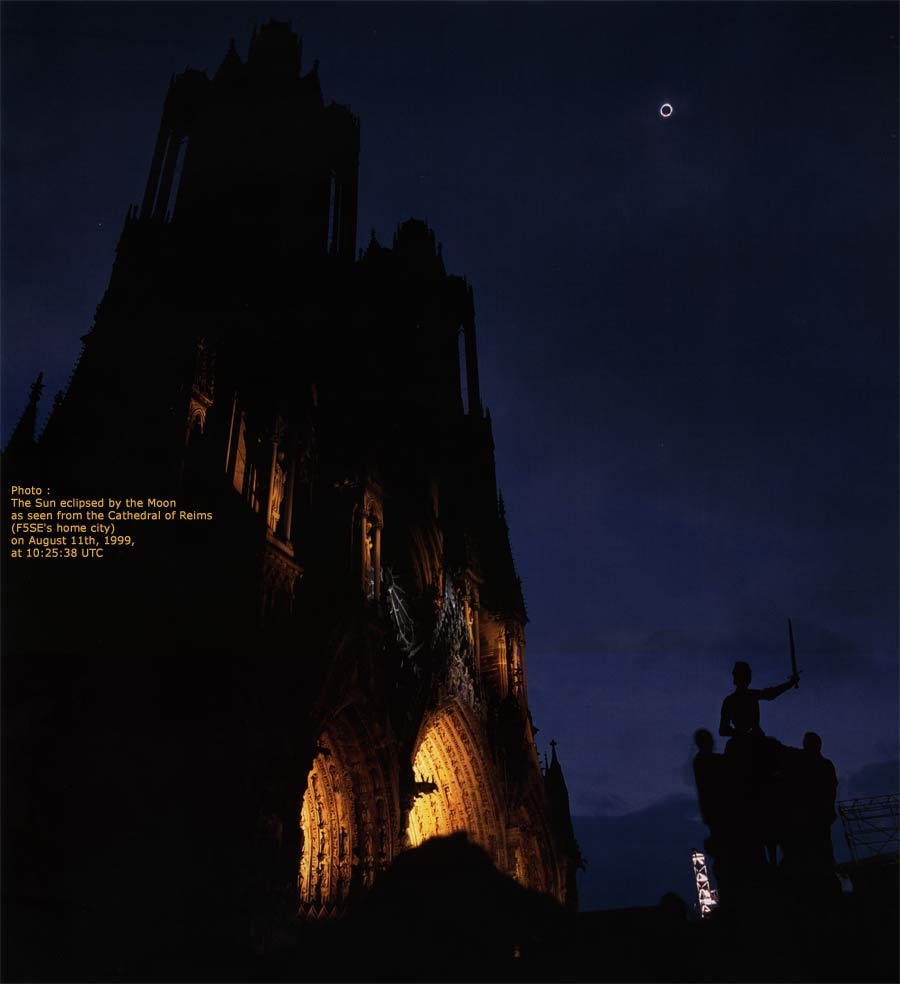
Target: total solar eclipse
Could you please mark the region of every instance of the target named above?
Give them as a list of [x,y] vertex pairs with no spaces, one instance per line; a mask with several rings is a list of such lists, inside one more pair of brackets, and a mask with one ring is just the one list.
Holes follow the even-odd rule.
[[672,105],[668,103],[661,104],[659,111],[660,115],[664,118],[670,117],[673,113],[673,109]]

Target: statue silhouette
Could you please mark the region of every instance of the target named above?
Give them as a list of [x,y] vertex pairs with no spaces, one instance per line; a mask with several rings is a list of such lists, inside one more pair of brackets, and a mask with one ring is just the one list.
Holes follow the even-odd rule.
[[711,833],[715,833],[723,818],[725,793],[724,757],[714,751],[714,738],[710,731],[703,729],[698,729],[693,736],[698,751],[693,760],[693,770],[698,796],[698,803],[702,820],[710,829]]
[[828,829],[836,819],[835,802],[838,782],[835,768],[832,762],[821,754],[822,738],[814,732],[806,732],[803,741],[804,763],[804,798],[809,806],[809,818],[811,826]]
[[795,673],[783,684],[759,690],[750,688],[752,673],[749,664],[743,661],[737,661],[733,669],[733,681],[736,689],[722,701],[719,734],[724,737],[738,737],[764,735],[759,723],[759,700],[769,701],[773,700],[796,685],[799,680],[799,674]]
[[836,818],[835,801],[838,782],[834,764],[821,753],[822,741],[819,735],[808,731],[804,736],[802,752],[794,752],[792,776],[795,810],[784,841],[784,868],[797,879],[804,894],[820,903],[826,903],[840,893],[840,886],[834,871],[834,857],[831,836],[831,827]]
[[797,683],[800,675],[794,672],[786,683],[763,689],[751,689],[752,672],[747,662],[737,662],[733,671],[735,690],[724,699],[721,709],[720,734],[728,738],[724,756],[715,753],[713,735],[705,729],[696,730],[694,738],[698,750],[693,763],[700,812],[711,833],[704,846],[712,858],[721,901],[751,908],[763,905],[774,879],[798,899],[803,898],[817,907],[832,905],[841,888],[834,872],[831,826],[836,818],[835,805],[837,778],[834,765],[821,754],[822,740],[814,731],[805,733],[802,750],[790,747],[765,734],[759,723],[759,700],[773,700]]
[[734,692],[723,700],[721,711],[719,733],[730,738],[724,751],[733,759],[733,770],[740,775],[747,798],[757,799],[760,793],[760,784],[770,779],[777,770],[777,760],[780,743],[766,736],[759,723],[759,700],[773,700],[794,686],[799,681],[799,675],[795,673],[784,684],[762,689],[751,689],[752,670],[745,661],[737,661],[733,669]]

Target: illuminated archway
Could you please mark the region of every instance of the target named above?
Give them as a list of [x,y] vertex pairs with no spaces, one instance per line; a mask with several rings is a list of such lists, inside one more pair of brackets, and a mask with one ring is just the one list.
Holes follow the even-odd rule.
[[298,885],[300,912],[311,917],[339,914],[355,886],[370,887],[376,874],[388,866],[396,850],[394,833],[399,812],[398,793],[386,777],[396,775],[396,767],[381,759],[387,753],[378,750],[370,732],[356,712],[347,711],[328,725],[318,741],[319,750],[309,773],[300,816],[302,843]]
[[329,752],[317,755],[308,777],[301,815],[302,848],[299,877],[300,906],[312,914],[326,906],[341,906],[349,892],[352,859],[351,846],[355,837],[355,812],[352,801],[351,783],[344,763],[322,742]]
[[530,796],[527,802],[519,810],[516,817],[516,825],[510,829],[509,851],[514,865],[513,873],[519,883],[538,892],[549,892],[562,901],[563,888],[552,844],[552,837],[546,825],[544,816],[536,797]]
[[484,741],[477,723],[468,709],[458,702],[452,702],[430,715],[423,724],[415,750],[413,767],[416,780],[421,783],[432,783],[435,787],[418,795],[410,812],[408,834],[411,845],[416,846],[431,837],[462,831],[488,852],[497,867],[507,870],[505,826],[492,766],[483,753]]

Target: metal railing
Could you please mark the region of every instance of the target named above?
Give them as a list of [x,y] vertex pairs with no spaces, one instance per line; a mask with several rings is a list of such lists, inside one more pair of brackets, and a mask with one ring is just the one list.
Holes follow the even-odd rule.
[[879,856],[897,854],[900,849],[900,794],[894,793],[880,796],[840,801],[837,806],[851,858],[856,862]]

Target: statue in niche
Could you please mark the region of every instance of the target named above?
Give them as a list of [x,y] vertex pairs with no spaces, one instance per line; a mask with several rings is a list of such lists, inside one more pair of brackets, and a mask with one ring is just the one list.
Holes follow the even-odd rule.
[[281,508],[284,496],[286,480],[286,476],[284,464],[285,456],[284,451],[278,451],[273,472],[273,484],[271,500],[271,508],[269,520],[269,528],[274,533],[277,529],[281,515]]
[[465,600],[465,615],[468,637],[470,644],[474,644],[474,612],[468,598]]
[[309,864],[309,848],[308,841],[301,831],[301,850],[298,885],[300,890],[301,896],[305,897],[308,887],[307,871]]
[[324,873],[324,866],[320,864],[317,870],[317,878],[315,890],[315,903],[318,907],[322,905],[323,895]]
[[371,882],[370,881],[374,858],[373,848],[372,833],[370,827],[367,825],[363,839],[363,862],[367,883]]
[[246,421],[244,412],[242,409],[238,426],[237,442],[233,478],[233,484],[235,489],[239,492],[243,493],[244,489],[245,473],[247,463],[246,434]]
[[366,591],[366,595],[370,598],[374,596],[374,572],[373,549],[373,538],[372,533],[373,527],[373,523],[365,514],[362,519],[363,557],[363,567],[365,579]]

